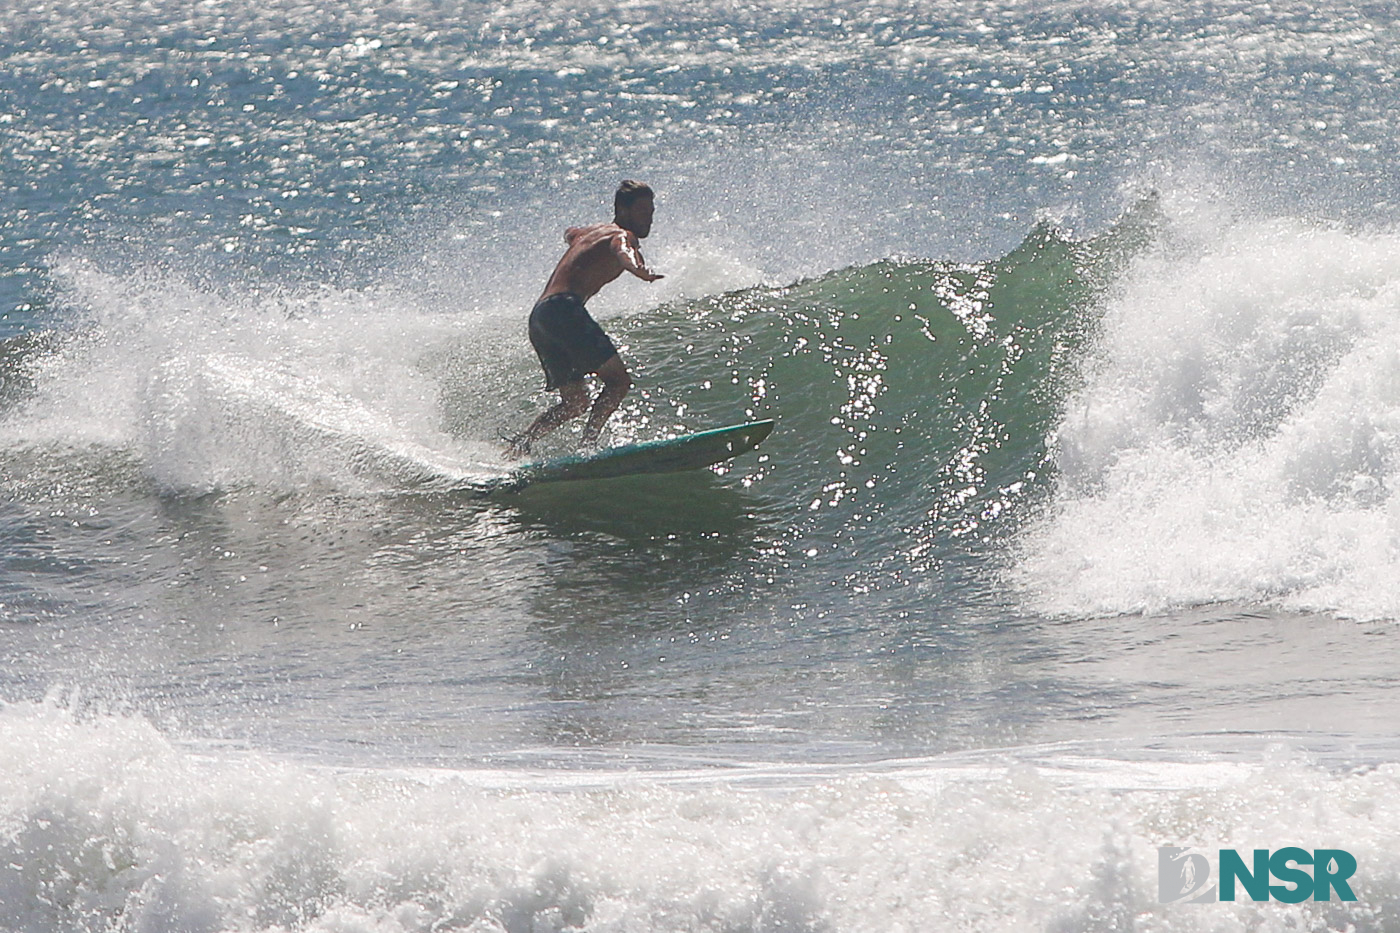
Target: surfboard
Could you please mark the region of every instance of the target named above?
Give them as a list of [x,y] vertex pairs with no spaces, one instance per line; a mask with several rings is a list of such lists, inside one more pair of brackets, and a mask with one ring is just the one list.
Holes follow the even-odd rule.
[[668,473],[699,469],[725,461],[754,449],[771,434],[775,421],[769,419],[708,430],[680,436],[615,447],[586,454],[571,455],[522,465],[505,477],[490,484],[490,491],[505,490],[513,491],[537,483],[599,479],[642,474]]

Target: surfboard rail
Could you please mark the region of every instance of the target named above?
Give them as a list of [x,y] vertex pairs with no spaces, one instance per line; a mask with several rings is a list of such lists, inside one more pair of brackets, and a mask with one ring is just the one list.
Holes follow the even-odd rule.
[[602,479],[622,476],[679,472],[704,468],[753,450],[767,438],[775,426],[775,419],[765,419],[678,436],[609,448],[589,453],[569,455],[525,464],[491,485],[490,491],[516,490],[536,483]]

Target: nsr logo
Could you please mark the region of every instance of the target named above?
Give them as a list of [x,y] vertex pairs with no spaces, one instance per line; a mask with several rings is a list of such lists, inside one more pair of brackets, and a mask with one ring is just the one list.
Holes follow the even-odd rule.
[[[1299,903],[1310,898],[1316,901],[1330,901],[1333,890],[1341,901],[1357,900],[1347,881],[1357,870],[1357,862],[1350,853],[1339,849],[1318,849],[1312,852],[1298,847],[1287,847],[1271,852],[1267,849],[1253,849],[1252,866],[1248,866],[1235,849],[1219,849],[1219,901],[1235,901],[1238,884],[1255,901],[1275,900],[1287,903]],[[1194,903],[1216,902],[1216,885],[1211,884],[1211,864],[1205,855],[1191,852],[1189,847],[1159,847],[1159,903],[1185,902]],[[1270,885],[1270,875],[1280,883]],[[1301,866],[1312,866],[1311,873]]]

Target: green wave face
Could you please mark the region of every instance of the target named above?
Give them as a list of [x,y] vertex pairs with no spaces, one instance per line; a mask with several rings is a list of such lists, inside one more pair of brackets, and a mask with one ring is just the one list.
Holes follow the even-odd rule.
[[637,318],[618,330],[629,358],[646,362],[641,382],[669,387],[641,394],[620,418],[650,428],[776,417],[779,428],[763,447],[763,460],[736,464],[762,515],[781,530],[773,552],[785,572],[799,567],[829,575],[836,589],[849,593],[914,582],[929,572],[971,569],[988,558],[1047,484],[1047,444],[1080,351],[1096,320],[1096,300],[1114,267],[1144,236],[1148,205],[1097,240],[1076,244],[1046,226],[1036,228],[1020,247],[1001,260],[977,264],[888,260],[784,287],[747,289]]

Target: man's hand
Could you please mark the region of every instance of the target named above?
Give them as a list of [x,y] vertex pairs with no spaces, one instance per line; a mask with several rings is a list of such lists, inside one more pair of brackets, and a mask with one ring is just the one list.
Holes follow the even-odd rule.
[[648,282],[654,282],[665,276],[652,272],[646,265],[638,247],[636,236],[630,232],[624,230],[615,235],[612,239],[612,247],[615,254],[624,268],[638,278]]

